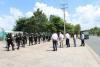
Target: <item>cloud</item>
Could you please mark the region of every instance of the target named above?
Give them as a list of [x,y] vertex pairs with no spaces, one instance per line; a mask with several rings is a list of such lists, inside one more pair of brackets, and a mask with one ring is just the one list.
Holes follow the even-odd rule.
[[[0,16],[0,27],[4,28],[6,30],[12,30],[14,27],[16,23],[16,19],[23,16],[27,17],[31,17],[33,14],[34,13],[32,12],[37,10],[38,8],[42,10],[47,16],[48,17],[51,15],[55,15],[60,17],[63,18],[63,13],[62,9],[53,7],[54,6],[48,6],[47,4],[39,2],[36,2],[33,10],[33,11],[29,11],[28,11],[25,13],[20,10],[20,9],[13,7],[10,8],[9,13],[8,15]],[[80,24],[82,28],[82,30],[91,28],[95,26],[96,26],[100,27],[100,7],[95,6],[91,4],[89,5],[79,6],[76,8],[74,13],[73,14],[69,14],[66,10],[65,14],[66,12],[66,20],[68,20],[68,22],[72,22],[72,24]]]
[[[48,5],[44,3],[36,2],[34,9],[35,10],[32,11],[27,11],[29,12],[24,13],[17,8],[13,7],[10,8],[9,15],[4,16],[0,18],[0,27],[4,28],[6,30],[12,30],[14,27],[16,23],[16,19],[18,19],[18,18],[23,16],[27,17],[31,17],[33,14],[33,12],[34,11],[36,11],[38,8],[42,10],[47,16],[48,17],[51,15],[55,15],[60,17],[63,18],[63,13],[62,9],[53,7],[54,6],[48,6]],[[67,11],[65,12],[66,16],[70,16],[69,15]]]
[[0,27],[3,28],[5,29],[3,30],[12,30],[13,26],[15,26],[15,21],[13,17],[11,16],[2,16],[4,17],[0,18]]
[[98,26],[100,27],[100,8],[93,5],[87,5],[83,6],[80,6],[76,8],[76,11],[73,15],[73,16],[72,20],[73,18],[72,22],[75,22],[76,25],[77,23],[81,25],[82,29],[82,30],[89,29],[93,27]]
[[33,16],[33,12],[32,11],[28,11],[25,15],[26,17],[30,17]]
[[5,29],[3,30],[9,31],[7,30],[12,30],[16,24],[16,19],[17,19],[21,16],[23,16],[23,14],[19,9],[12,7],[14,8],[10,8],[9,13],[9,15],[4,15],[0,17],[0,27],[3,28]]
[[9,11],[9,14],[7,15],[1,16],[0,19],[0,27],[3,28],[4,28],[4,30],[8,31],[13,30],[13,29],[16,24],[16,20],[20,17],[25,17],[23,16],[29,17],[33,15],[34,14],[30,11],[29,11],[24,14],[23,13],[23,12],[18,9],[14,7],[11,7]]
[[[63,13],[62,9],[53,7],[54,6],[48,6],[48,5],[44,3],[36,2],[34,9],[36,11],[38,8],[44,12],[47,16],[48,17],[51,15],[55,15],[60,17],[63,18]],[[67,17],[69,16],[68,12],[66,11],[65,13]]]
[[18,17],[23,16],[23,14],[19,9],[12,7],[10,9],[10,15],[11,15],[15,18],[17,19]]
[[[99,26],[100,28],[100,18],[99,20],[100,16],[100,8],[91,4],[90,5],[88,4],[84,6],[79,6],[75,9],[75,13],[73,14],[69,14],[66,10],[66,21],[67,19],[69,23],[70,22],[73,24],[80,24],[82,29],[82,30],[89,29],[95,26]],[[48,5],[44,3],[36,2],[34,9],[35,11],[39,8],[40,9],[49,17],[51,15],[56,15],[62,18],[63,18],[63,13],[62,9],[53,7],[54,6],[48,6]]]

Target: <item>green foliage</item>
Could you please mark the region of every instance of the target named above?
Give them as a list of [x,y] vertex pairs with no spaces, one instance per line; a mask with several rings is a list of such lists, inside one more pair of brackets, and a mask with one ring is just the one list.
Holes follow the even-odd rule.
[[74,26],[74,33],[76,34],[80,34],[80,25],[78,24]]
[[63,31],[64,27],[63,29],[64,23],[63,21],[60,17],[52,15],[51,14],[49,22],[51,23],[52,27],[52,32],[63,32]]
[[91,35],[96,35],[100,36],[100,28],[96,27],[92,28],[91,28],[89,32]]
[[[57,32],[62,32],[63,34],[64,30],[64,23],[63,19],[60,18],[60,17],[53,15],[50,16],[49,21],[46,15],[39,9],[37,9],[37,11],[33,13],[33,16],[29,18],[24,17],[20,18],[17,20],[16,21],[16,25],[14,29],[16,31],[21,31],[30,33],[31,32],[52,32],[50,33]],[[75,32],[77,32],[78,35],[80,30],[80,25],[77,25],[75,26],[71,24],[67,23],[65,23],[66,31],[71,33],[72,34]]]
[[18,18],[20,19],[16,20],[17,25],[15,26],[14,30],[21,31],[23,30],[23,26],[24,28],[26,24],[26,20],[28,20],[24,17],[21,17],[23,18]]

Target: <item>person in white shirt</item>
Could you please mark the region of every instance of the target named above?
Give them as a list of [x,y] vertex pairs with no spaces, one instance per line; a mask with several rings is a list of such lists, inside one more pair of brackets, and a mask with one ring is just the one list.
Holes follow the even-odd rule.
[[57,33],[53,33],[51,38],[53,43],[53,51],[57,51],[57,49],[58,37]]
[[75,33],[73,38],[74,42],[74,47],[76,47],[76,40],[77,38]]
[[61,47],[63,47],[63,43],[64,35],[60,32],[59,36],[60,46]]
[[84,41],[85,37],[83,33],[81,35],[81,46],[85,46],[85,42]]
[[68,33],[66,33],[65,37],[66,35],[66,43],[67,47],[70,47],[70,34]]

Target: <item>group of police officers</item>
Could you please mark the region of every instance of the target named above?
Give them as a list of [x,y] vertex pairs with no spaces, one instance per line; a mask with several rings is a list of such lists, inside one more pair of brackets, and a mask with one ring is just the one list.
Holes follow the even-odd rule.
[[40,41],[47,42],[45,41],[50,41],[51,37],[51,34],[46,32],[47,33],[25,33],[21,34],[23,33],[18,33],[14,35],[11,34],[13,33],[8,33],[6,36],[7,45],[6,46],[8,52],[9,50],[9,48],[12,47],[12,51],[13,49],[14,51],[16,46],[19,51],[20,47],[25,47],[27,43],[28,44],[30,45],[28,46],[33,45],[39,44],[42,42]]

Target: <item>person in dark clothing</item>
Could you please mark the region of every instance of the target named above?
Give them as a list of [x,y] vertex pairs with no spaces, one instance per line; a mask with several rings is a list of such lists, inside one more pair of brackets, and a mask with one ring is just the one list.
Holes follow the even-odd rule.
[[35,43],[33,44],[37,44],[37,33],[35,33],[34,37],[34,41]]
[[41,36],[40,32],[38,35],[38,42],[40,45]]
[[52,34],[48,33],[48,41],[52,40],[51,39],[51,35]]
[[16,38],[17,49],[19,49],[21,44],[21,41],[22,39],[20,35],[17,35]]
[[13,34],[9,33],[7,35],[6,41],[7,39],[7,51],[9,51],[10,45],[12,46],[12,50],[14,50],[14,47],[12,35]]
[[66,46],[69,47],[70,47],[70,34],[68,33],[66,33],[65,37],[66,35]]
[[43,41],[44,43],[46,38],[44,34],[43,33]]
[[25,47],[26,41],[26,36],[24,34],[22,37],[22,47]]
[[85,37],[83,33],[81,35],[81,45],[79,46],[85,46],[85,41],[84,43],[85,38],[83,37]]
[[33,44],[33,37],[31,33],[29,37],[29,47],[31,43],[32,46]]
[[25,43],[26,45],[27,43],[27,36],[24,35]]

